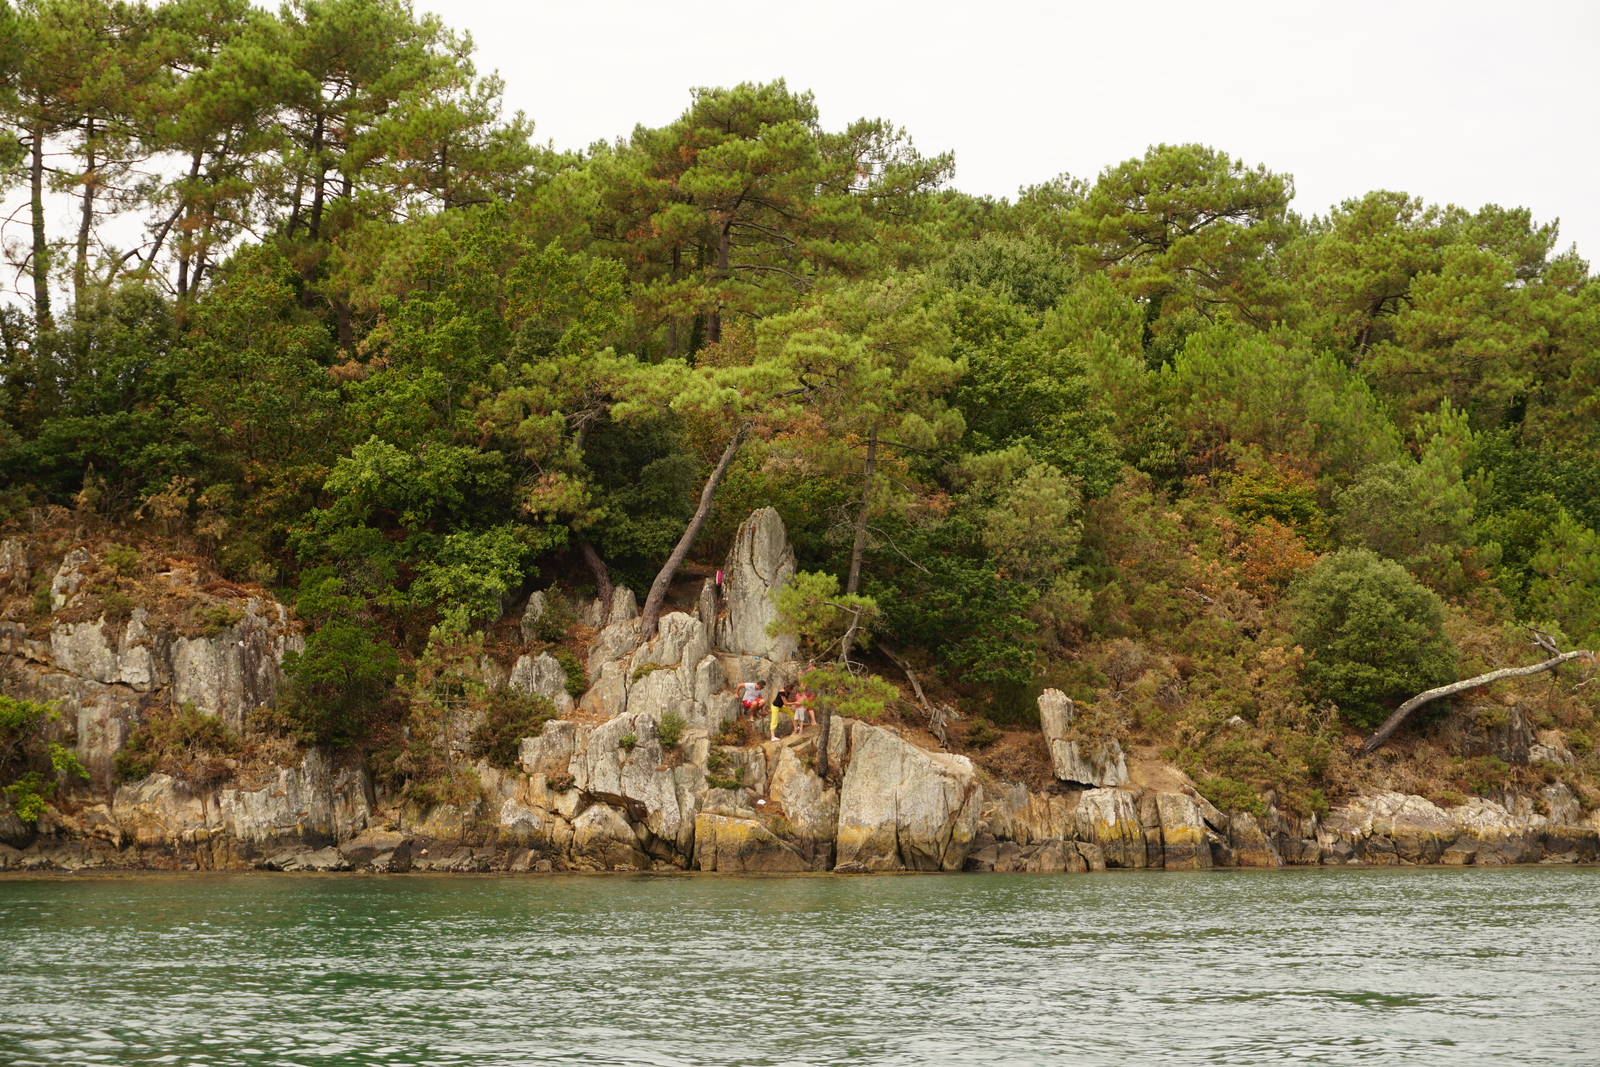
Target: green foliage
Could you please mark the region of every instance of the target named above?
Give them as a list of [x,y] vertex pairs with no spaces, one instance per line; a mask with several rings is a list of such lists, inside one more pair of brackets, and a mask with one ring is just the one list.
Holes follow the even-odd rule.
[[787,634],[796,636],[803,651],[813,659],[824,656],[836,647],[848,631],[854,628],[854,643],[859,646],[867,641],[878,615],[877,604],[870,596],[840,594],[838,578],[830,574],[799,571],[773,595],[777,616],[767,627],[770,636]]
[[121,620],[129,617],[137,605],[135,600],[126,594],[116,591],[112,591],[103,595],[101,603],[106,617],[111,620]]
[[344,592],[344,582],[326,569],[313,569],[304,574],[295,612],[314,628],[307,633],[304,652],[287,652],[283,667],[290,684],[279,699],[279,711],[301,742],[342,747],[364,739],[372,719],[389,694],[399,667],[398,653],[386,643],[362,601]]
[[241,740],[225,725],[220,716],[202,713],[189,701],[178,706],[152,711],[131,734],[115,759],[116,774],[124,780],[140,779],[158,771],[201,785],[214,783],[232,776],[232,770],[222,761],[240,752]]
[[1600,644],[1600,533],[1580,523],[1563,509],[1558,514],[1556,521],[1540,540],[1528,567],[1532,577],[1526,598],[1527,612],[1533,619],[1555,622],[1577,647],[1595,650]]
[[631,751],[639,742],[637,735],[633,733],[629,733],[619,738],[618,743],[619,747],[626,751]]
[[440,804],[467,805],[482,793],[482,782],[464,757],[472,748],[469,726],[487,716],[490,698],[478,667],[483,654],[483,633],[472,631],[464,608],[445,612],[440,622],[430,629],[427,645],[413,672],[395,688],[406,709],[401,732],[389,747],[375,755],[376,770],[409,801],[424,807]]
[[557,648],[554,652],[554,656],[561,665],[566,675],[565,687],[568,694],[576,698],[582,695],[589,688],[586,668],[573,651],[566,648]]
[[1245,812],[1258,817],[1265,817],[1267,810],[1258,790],[1253,785],[1223,776],[1202,776],[1196,780],[1197,791],[1220,810],[1227,812]]
[[1307,668],[1307,679],[1337,704],[1350,725],[1364,729],[1375,727],[1386,715],[1385,704],[1455,680],[1457,664],[1456,650],[1443,632],[1444,612],[1439,596],[1416,582],[1401,566],[1364,549],[1345,549],[1325,557],[1292,591],[1296,638],[1314,657]]
[[115,573],[124,577],[132,577],[137,575],[141,560],[140,551],[130,546],[112,543],[105,548],[102,561]]
[[224,631],[238,624],[244,617],[244,610],[219,603],[200,608],[196,613],[196,617],[207,637],[216,637]]
[[63,775],[81,779],[90,778],[75,753],[59,742],[45,739],[46,730],[60,718],[53,705],[18,699],[0,695],[0,783],[0,787],[10,798],[17,816],[25,822],[35,822],[44,813],[46,802],[55,796]]
[[663,746],[668,749],[677,747],[687,724],[684,716],[680,713],[674,711],[665,713],[658,724],[658,736]]
[[555,706],[544,696],[523,694],[508,687],[503,687],[490,694],[480,723],[473,732],[471,746],[473,752],[495,766],[505,770],[516,770],[521,739],[538,736],[546,722],[557,717]]
[[889,702],[898,698],[898,689],[875,674],[858,675],[843,666],[828,666],[806,673],[804,680],[805,687],[815,694],[815,706],[820,711],[855,718],[872,718],[881,715]]

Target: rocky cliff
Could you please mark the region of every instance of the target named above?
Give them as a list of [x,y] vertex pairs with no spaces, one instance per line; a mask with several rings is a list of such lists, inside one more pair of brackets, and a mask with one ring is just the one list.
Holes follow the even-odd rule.
[[[1574,862],[1600,859],[1600,822],[1560,783],[1535,796],[1474,797],[1454,808],[1391,792],[1359,797],[1321,818],[1220,812],[1172,767],[1135,767],[1115,740],[1094,736],[1065,695],[1047,690],[1039,708],[1056,781],[1042,790],[993,780],[964,756],[923,747],[897,727],[844,719],[830,730],[827,780],[816,774],[821,739],[816,728],[730,745],[726,726],[739,712],[734,686],[749,677],[778,682],[794,674],[793,647],[765,635],[773,590],[793,573],[794,559],[778,516],[769,509],[755,513],[738,534],[721,589],[707,582],[694,611],[667,613],[654,640],[642,643],[633,596],[621,589],[588,649],[589,690],[575,703],[565,697],[565,670],[547,653],[482,667],[487,681],[549,696],[565,714],[522,742],[516,771],[477,766],[486,791],[476,804],[415,810],[376,793],[360,761],[305,751],[288,765],[214,786],[160,775],[116,783],[112,759],[134,723],[160,702],[188,702],[237,726],[251,709],[274,699],[282,656],[300,642],[284,608],[266,596],[206,582],[180,560],[149,578],[147,603],[116,617],[84,591],[98,563],[89,549],[72,548],[49,571],[49,622],[0,621],[0,676],[9,695],[58,701],[94,780],[31,824],[0,812],[0,868],[138,867],[312,870],[694,870],[728,872],[1037,871],[1367,864]],[[0,588],[18,596],[44,585],[28,543],[0,543]],[[679,737],[669,746],[661,737],[669,715]],[[599,622],[597,604],[579,614]]]

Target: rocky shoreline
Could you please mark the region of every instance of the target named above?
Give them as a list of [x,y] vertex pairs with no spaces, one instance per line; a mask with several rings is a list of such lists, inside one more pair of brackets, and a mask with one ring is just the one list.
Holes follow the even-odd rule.
[[[744,524],[727,562],[725,587],[706,583],[694,611],[665,614],[656,638],[642,643],[632,593],[620,589],[588,651],[589,689],[575,703],[564,692],[565,673],[547,652],[481,666],[486,682],[549,696],[566,715],[521,743],[517,770],[475,766],[485,790],[477,803],[417,809],[379,792],[361,761],[312,749],[255,780],[203,786],[158,773],[137,781],[115,782],[112,759],[146,707],[181,699],[236,726],[249,710],[272,699],[283,654],[299,640],[281,604],[204,586],[177,567],[161,577],[210,612],[211,625],[197,632],[141,606],[122,622],[73,615],[89,553],[68,552],[51,581],[55,615],[43,638],[17,623],[0,623],[0,666],[7,695],[61,702],[92,783],[30,824],[0,811],[0,871],[189,870],[373,871],[700,871],[726,873],[1179,870],[1248,867],[1589,863],[1600,860],[1600,818],[1559,782],[1536,794],[1474,797],[1447,809],[1418,796],[1383,791],[1353,798],[1322,817],[1219,812],[1174,767],[1130,758],[1113,739],[1082,735],[1071,700],[1047,689],[1039,708],[1056,780],[1043,789],[993,780],[965,756],[923,747],[894,726],[835,719],[825,742],[816,727],[738,746],[717,741],[739,709],[734,687],[746,678],[779,679],[795,669],[792,644],[768,636],[772,591],[794,572],[794,557],[776,513],[764,508]],[[29,588],[28,546],[10,540],[0,551],[0,587]],[[663,744],[660,726],[669,715],[683,726],[675,744]]]

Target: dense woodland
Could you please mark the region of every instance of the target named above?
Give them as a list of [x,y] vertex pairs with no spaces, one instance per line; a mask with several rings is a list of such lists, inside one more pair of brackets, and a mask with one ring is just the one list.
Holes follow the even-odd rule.
[[[1433,685],[1546,658],[1528,624],[1563,651],[1600,643],[1600,283],[1555,227],[1516,207],[1436,205],[1409,193],[1375,190],[1311,215],[1290,210],[1293,178],[1204,145],[1158,145],[1089,179],[1060,175],[1000,200],[959,193],[951,154],[926,155],[884,118],[824,129],[812,96],[780,82],[690,90],[679,120],[568,154],[538,144],[530,119],[501,114],[499,79],[474,70],[470,41],[401,0],[293,0],[274,15],[241,1],[0,0],[0,180],[9,203],[6,306],[0,312],[0,523],[53,504],[137,547],[182,543],[234,583],[263,585],[294,606],[310,637],[277,727],[309,741],[368,747],[413,782],[427,780],[424,724],[449,689],[438,681],[496,640],[521,597],[556,583],[574,600],[614,581],[646,601],[644,629],[696,567],[715,563],[752,507],[775,506],[790,529],[803,570],[783,608],[819,661],[849,658],[899,685],[903,660],[965,716],[951,743],[979,755],[1026,727],[1040,687],[1058,686],[1085,704],[1085,719],[1178,763],[1222,806],[1315,811],[1372,776],[1446,801],[1530,774],[1564,778],[1587,797],[1599,690],[1583,662],[1463,701],[1517,700],[1538,728],[1560,730],[1579,762],[1522,770],[1431,744],[1437,706],[1370,759],[1356,745],[1402,700]],[[838,669],[831,672],[840,709],[893,692]],[[566,648],[583,635],[557,625],[544,636]]]

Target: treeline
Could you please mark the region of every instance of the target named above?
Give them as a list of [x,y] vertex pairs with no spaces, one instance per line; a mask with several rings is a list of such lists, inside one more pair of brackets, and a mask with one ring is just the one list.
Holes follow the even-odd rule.
[[[823,129],[812,97],[780,82],[696,89],[678,121],[571,154],[539,147],[525,118],[501,115],[499,81],[473,70],[468,41],[398,0],[297,0],[271,15],[240,0],[34,0],[4,13],[4,181],[29,202],[30,239],[8,247],[23,299],[0,316],[0,456],[9,513],[49,501],[123,518],[178,515],[229,576],[302,591],[302,615],[352,648],[421,642],[440,617],[483,628],[557,560],[583,559],[660,607],[673,571],[699,545],[718,545],[752,506],[777,506],[799,547],[810,600],[790,607],[815,651],[837,656],[848,613],[827,603],[863,604],[877,639],[914,657],[977,708],[1002,719],[1045,681],[1121,710],[1124,729],[1177,730],[1179,751],[1215,753],[1210,726],[1233,715],[1326,739],[1333,707],[1360,727],[1418,687],[1511,652],[1501,624],[1535,622],[1565,644],[1596,641],[1600,625],[1600,291],[1585,262],[1523,208],[1438,206],[1399,192],[1375,191],[1312,217],[1290,211],[1293,179],[1200,145],[1157,146],[1086,181],[1063,176],[1001,200],[956,192],[952,156],[920,154],[908,134],[881,118]],[[47,192],[76,197],[77,227],[49,233],[43,208]],[[1312,778],[1318,756],[1279,754]],[[1237,779],[1285,781],[1288,764]]]

